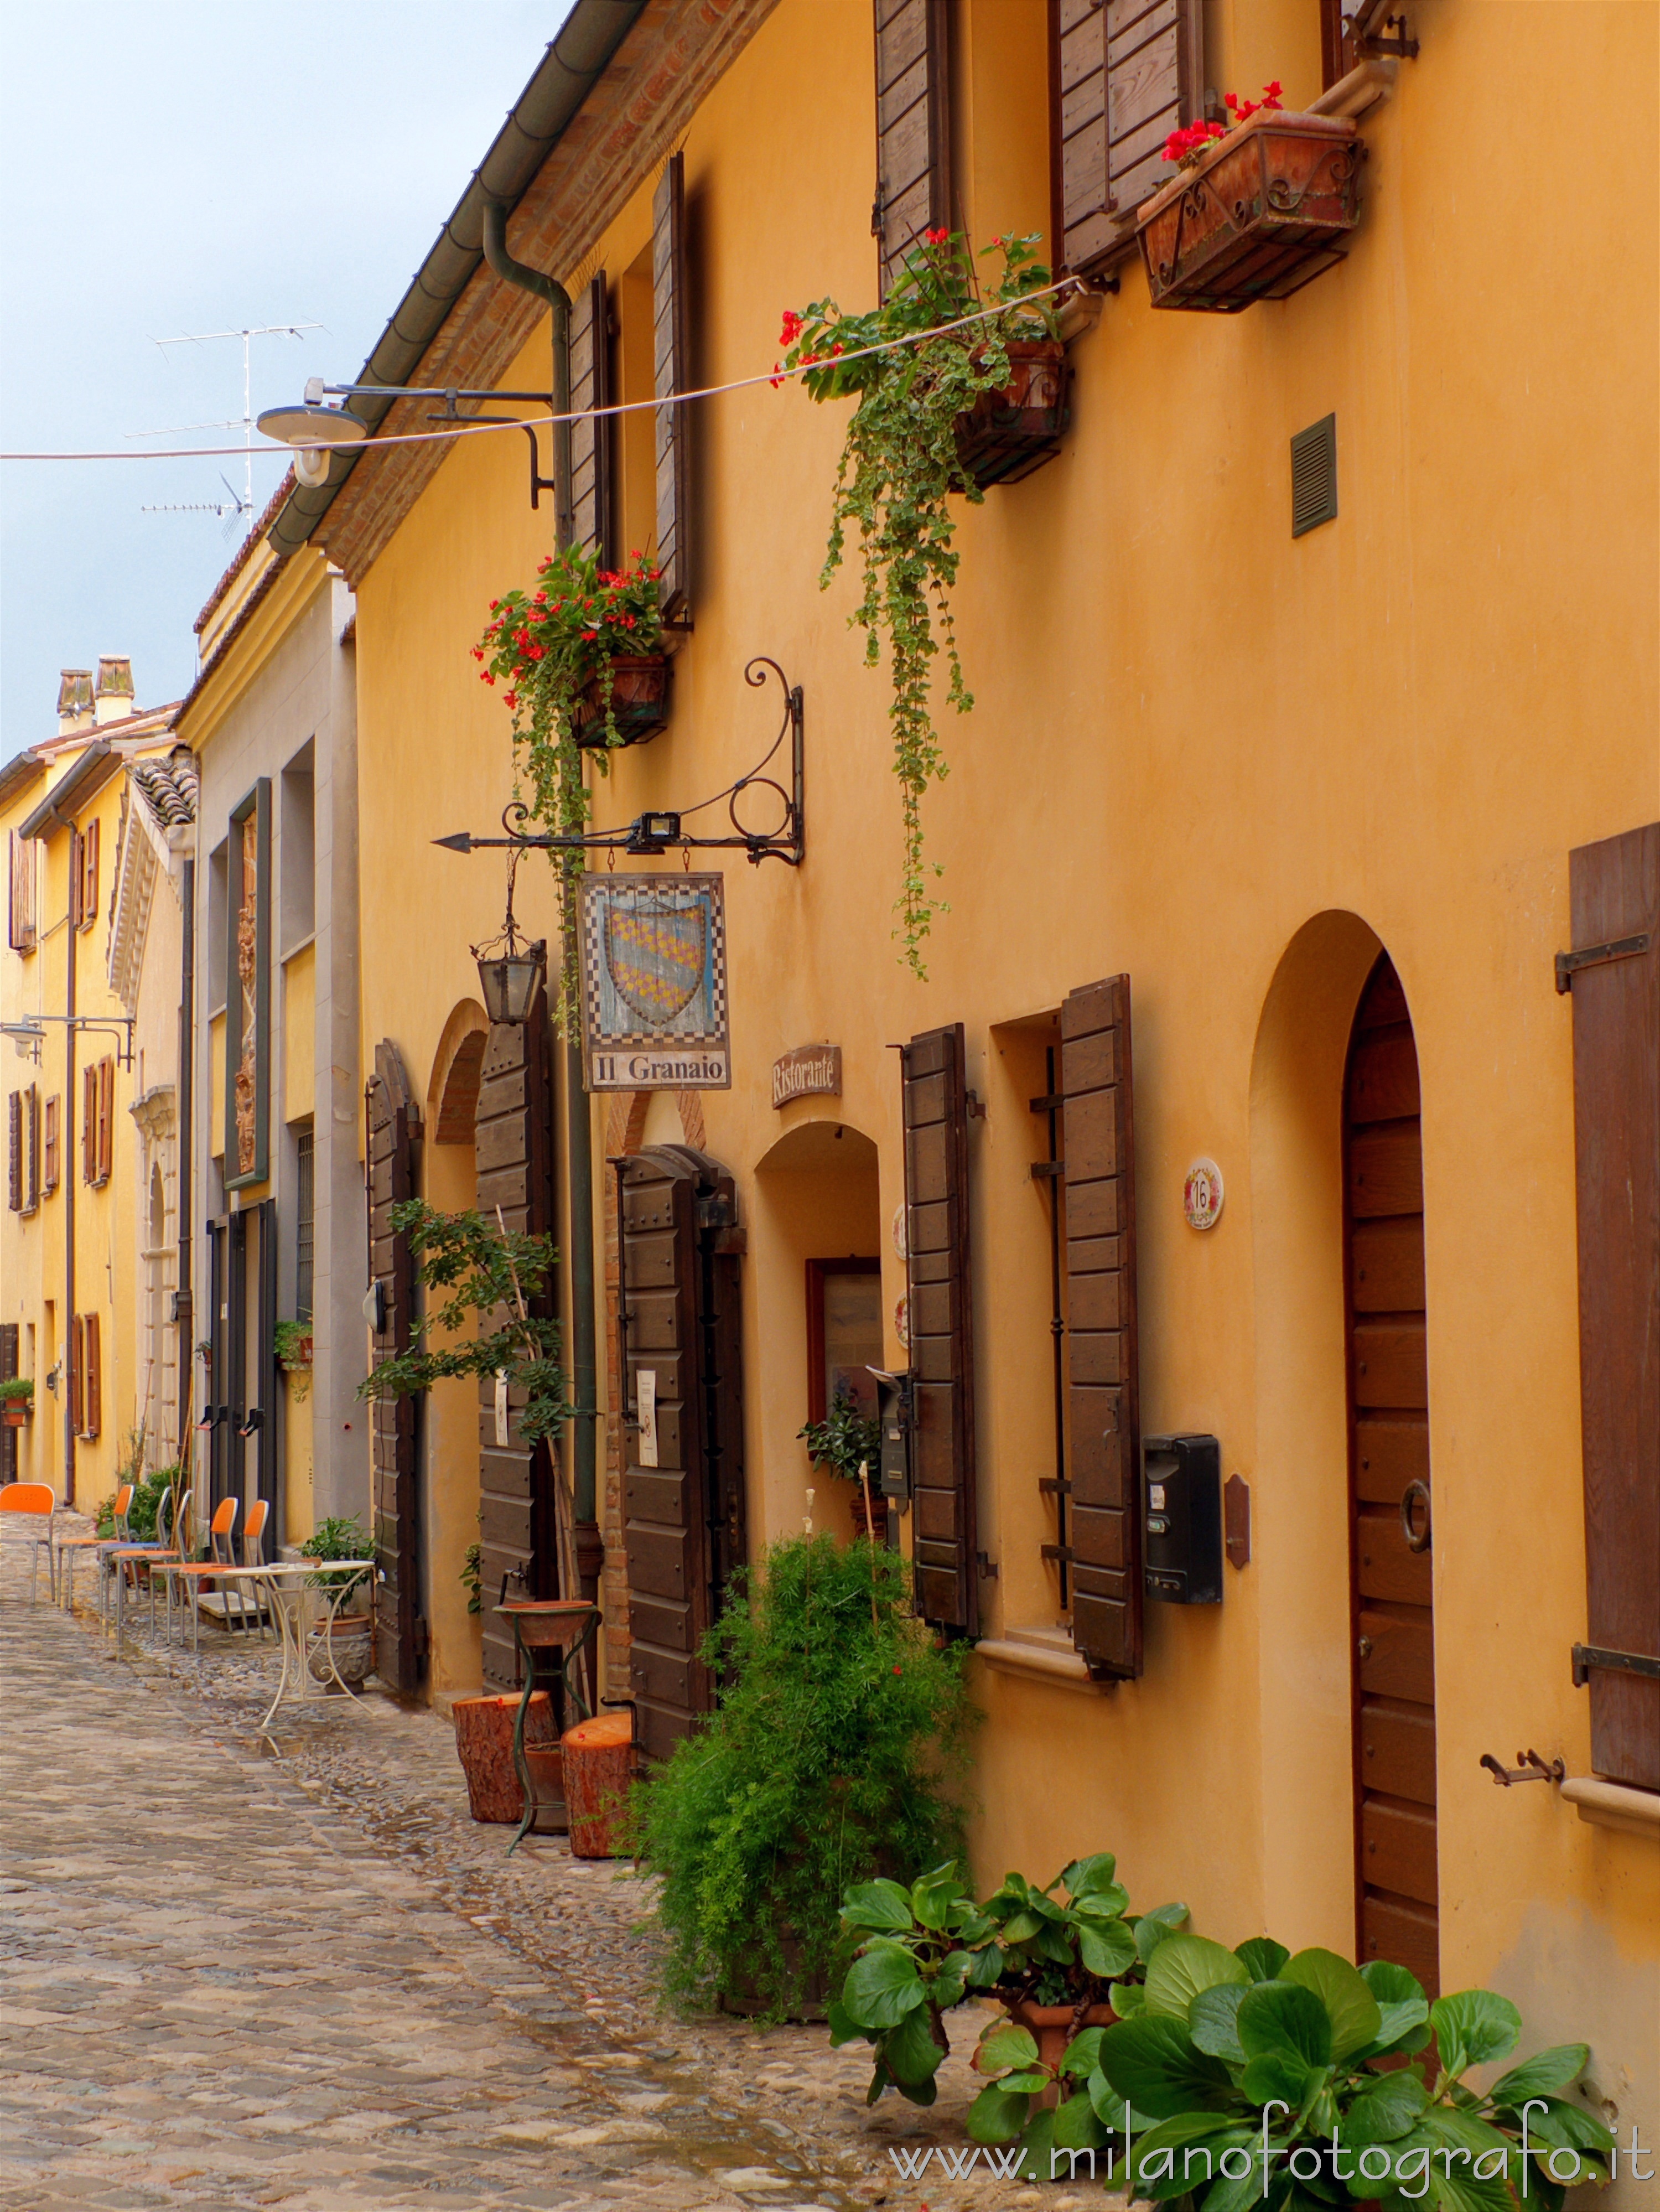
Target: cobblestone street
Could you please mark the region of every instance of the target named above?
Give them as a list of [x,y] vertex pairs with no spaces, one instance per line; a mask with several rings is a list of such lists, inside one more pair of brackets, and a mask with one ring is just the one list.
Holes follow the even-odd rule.
[[965,2062],[978,2022],[955,2033],[938,2106],[925,2115],[890,2098],[867,2113],[864,2048],[832,2053],[822,2027],[758,2031],[735,2021],[677,2021],[654,2008],[642,1887],[611,1865],[573,1863],[561,1840],[534,1838],[508,1862],[508,1830],[471,1824],[447,1720],[380,1698],[318,1700],[258,1734],[276,1654],[207,1651],[201,1690],[190,1662],[142,1637],[119,1665],[94,1617],[27,1603],[27,1571],[7,1560],[0,1611],[4,1705],[7,2110],[0,2203],[9,2208],[284,2205],[301,2212],[373,2206],[642,2207],[679,2212],[817,2207],[1082,2204],[1071,2190],[948,2179],[936,2163],[919,2183],[898,2179],[888,2149],[965,2148],[961,2117],[976,2085]]

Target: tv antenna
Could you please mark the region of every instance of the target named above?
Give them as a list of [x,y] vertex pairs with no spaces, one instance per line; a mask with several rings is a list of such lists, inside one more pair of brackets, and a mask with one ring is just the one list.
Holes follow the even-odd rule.
[[[301,337],[304,332],[326,327],[313,321],[294,325],[253,326],[209,333],[184,334],[178,337],[151,341],[162,349],[180,344],[202,345],[224,340],[240,339],[243,356],[244,410],[243,416],[142,433],[123,434],[130,438],[177,435],[198,430],[241,427],[246,451],[244,490],[240,495],[228,485],[232,498],[237,501],[236,516],[252,512],[253,415],[251,401],[251,355],[252,340],[265,336]],[[204,502],[192,506],[149,508],[149,512],[210,511],[222,515],[226,511],[220,502]]]
[[[140,511],[145,513],[212,513],[224,523],[223,534],[228,540],[234,536],[241,518],[247,510],[246,503],[222,472],[221,480],[226,486],[227,498],[217,501],[168,503],[143,506]],[[198,425],[202,428],[221,426]]]

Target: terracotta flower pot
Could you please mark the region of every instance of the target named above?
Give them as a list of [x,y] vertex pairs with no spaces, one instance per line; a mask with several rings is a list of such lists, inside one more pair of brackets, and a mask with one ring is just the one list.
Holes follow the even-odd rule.
[[982,393],[972,407],[957,417],[957,453],[963,469],[980,486],[1020,481],[1057,453],[1067,418],[1067,398],[1069,376],[1064,345],[1058,340],[1012,341],[1006,348],[1011,370],[1010,384],[997,392]]
[[[1085,2027],[1111,2026],[1118,2018],[1110,2005],[1097,2004],[1087,2007],[1079,2019],[1072,2005],[1039,2006],[1021,1998],[1006,2006],[1010,2020],[1032,2035],[1038,2045],[1040,2063],[1057,2069],[1069,2042]],[[1039,2106],[1050,2110],[1058,2103],[1058,2088],[1052,2087],[1040,2094]]]
[[[617,730],[617,744],[624,745],[646,742],[666,725],[669,708],[670,660],[664,653],[635,656],[615,655],[611,663],[612,716]],[[597,673],[577,697],[574,718],[575,739],[580,747],[603,748],[607,744],[605,689],[603,678]]]
[[1237,313],[1258,300],[1284,298],[1344,258],[1336,243],[1355,227],[1359,212],[1358,175],[1363,149],[1353,118],[1263,111],[1226,135],[1192,167],[1183,171],[1139,210],[1137,233],[1153,307]]
[[8,1400],[0,1407],[0,1416],[6,1426],[21,1427],[25,1425],[30,1417],[32,1409],[28,1401]]

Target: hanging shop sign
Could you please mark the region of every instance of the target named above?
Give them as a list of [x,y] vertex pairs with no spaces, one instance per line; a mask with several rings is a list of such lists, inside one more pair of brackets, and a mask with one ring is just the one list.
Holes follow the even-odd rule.
[[718,874],[585,874],[581,887],[579,945],[585,1087],[590,1091],[731,1087],[723,878]]
[[772,1104],[777,1109],[797,1099],[810,1096],[841,1096],[842,1085],[842,1048],[832,1044],[817,1044],[794,1048],[775,1061],[772,1074]]

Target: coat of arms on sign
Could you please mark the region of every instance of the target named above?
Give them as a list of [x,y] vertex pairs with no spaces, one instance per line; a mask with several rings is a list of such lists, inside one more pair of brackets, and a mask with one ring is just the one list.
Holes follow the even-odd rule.
[[585,1083],[589,1091],[729,1087],[730,1073],[722,878],[719,875],[589,875],[581,883],[580,946]]

